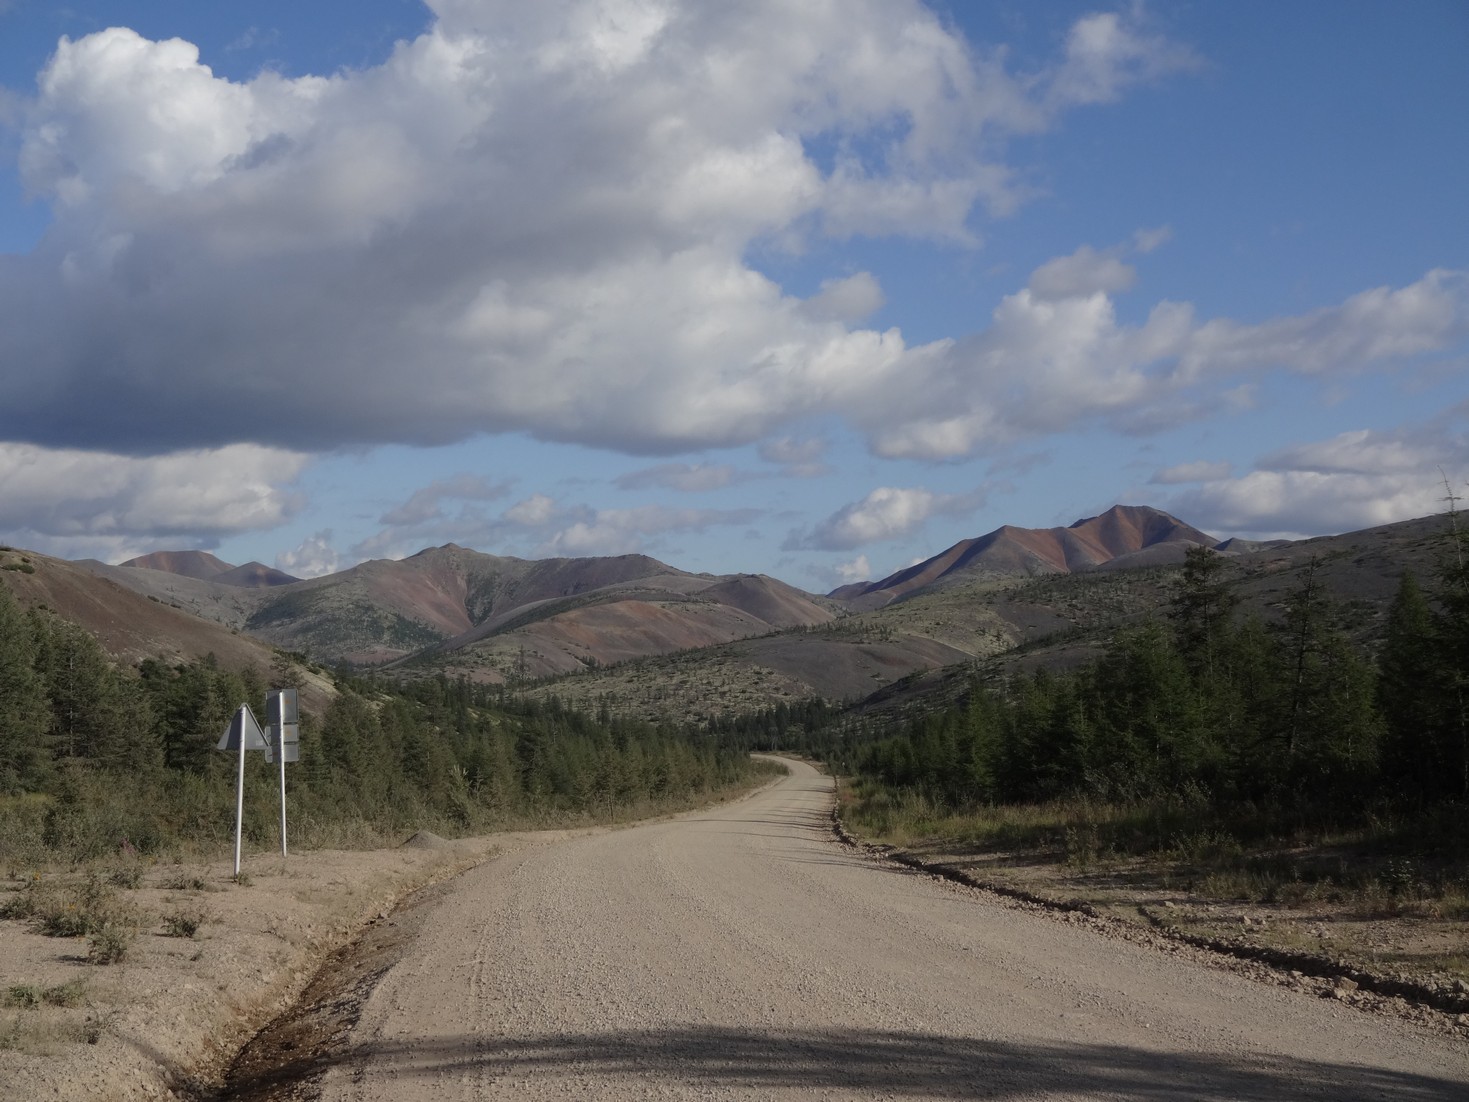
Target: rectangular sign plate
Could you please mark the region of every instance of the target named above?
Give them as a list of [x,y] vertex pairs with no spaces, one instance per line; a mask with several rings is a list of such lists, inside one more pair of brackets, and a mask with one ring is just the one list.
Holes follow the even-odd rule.
[[267,725],[285,724],[292,725],[299,723],[297,696],[297,690],[293,688],[269,690],[266,700]]

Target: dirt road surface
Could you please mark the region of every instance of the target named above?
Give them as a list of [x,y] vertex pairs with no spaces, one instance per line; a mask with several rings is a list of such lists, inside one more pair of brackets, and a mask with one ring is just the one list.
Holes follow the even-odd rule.
[[1000,905],[978,892],[885,867],[834,842],[830,831],[831,780],[792,762],[792,775],[750,799],[709,812],[513,853],[468,873],[430,909],[402,959],[372,991],[344,1057],[321,1082],[326,1102],[517,1099],[1328,1099],[1469,1100],[1469,1054],[1460,1042],[1307,995]]

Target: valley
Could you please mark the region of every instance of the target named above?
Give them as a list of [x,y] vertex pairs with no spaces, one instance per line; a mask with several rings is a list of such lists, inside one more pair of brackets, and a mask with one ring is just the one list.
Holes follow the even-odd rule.
[[[551,697],[654,722],[745,711],[813,697],[855,703],[912,679],[925,684],[948,669],[996,663],[1002,668],[1069,667],[1095,656],[1115,628],[1156,613],[1165,605],[1188,546],[1218,546],[1243,608],[1271,619],[1308,564],[1349,616],[1354,637],[1371,646],[1403,569],[1431,575],[1444,518],[1432,517],[1339,536],[1258,545],[1217,539],[1155,509],[1120,506],[1065,529],[1030,530],[1007,527],[958,545],[889,578],[813,595],[763,575],[694,575],[645,556],[531,561],[487,555],[450,544],[399,561],[379,560],[320,578],[297,581],[254,564],[247,570],[187,553],[152,556],[116,567],[93,562],[59,565],[56,571],[86,571],[159,604],[323,666],[378,672],[391,680],[440,676],[503,685],[537,698]],[[207,645],[217,653],[241,651],[219,633]]]
[[[425,979],[432,989],[469,981],[477,1018],[405,1022],[398,1014],[423,995],[368,983],[354,1040],[320,1059],[383,1098],[446,1081],[486,1097],[592,1085],[604,1097],[634,1096],[647,1083],[722,1094],[953,1097],[1063,1089],[1038,1063],[1060,1059],[1094,1097],[1101,1054],[1135,1069],[1137,1090],[1185,1065],[1219,1097],[1289,1097],[1312,1080],[1456,1097],[1464,1031],[1457,1018],[1464,865],[1457,831],[1432,827],[1453,804],[1361,799],[1377,759],[1330,759],[1315,781],[1295,755],[1203,755],[1169,781],[1178,750],[1224,738],[1179,701],[1218,691],[1202,679],[1181,695],[1163,678],[1180,600],[1207,547],[1212,599],[1235,610],[1235,644],[1327,655],[1326,669],[1355,669],[1402,644],[1400,575],[1446,576],[1444,516],[1300,542],[1221,543],[1156,510],[1123,506],[1063,530],[1000,530],[867,586],[814,595],[761,575],[696,575],[647,557],[514,561],[449,545],[307,581],[180,551],[116,567],[0,548],[0,635],[39,639],[31,699],[50,698],[49,762],[1,746],[35,792],[0,798],[0,850],[13,874],[1,928],[35,972],[5,976],[40,1002],[61,998],[57,953],[24,908],[115,876],[117,838],[142,844],[135,903],[106,891],[148,967],[175,968],[186,986],[200,957],[163,948],[145,926],[181,903],[213,916],[201,877],[162,875],[220,848],[227,773],[202,736],[226,700],[271,680],[299,685],[309,726],[292,800],[313,811],[297,841],[311,851],[367,846],[370,870],[396,867],[392,839],[425,830],[476,836],[483,855],[510,826],[594,830],[584,841],[537,829],[530,849],[472,873],[516,901],[501,913],[475,895],[439,895],[398,950],[480,962],[468,975]],[[747,750],[804,748],[844,775],[841,822],[879,846],[845,850],[831,841],[832,783],[805,766],[757,801],[602,835],[594,828],[722,798],[753,785]],[[550,925],[553,914],[632,907],[632,894],[660,900],[659,944],[706,944],[720,959],[704,988],[695,956],[668,956],[672,987],[615,962],[665,958],[609,926],[595,939]],[[52,1043],[23,1032],[44,1020],[127,1048],[129,1001],[110,976],[77,1007],[6,1011],[5,1023],[28,1058]],[[1212,985],[1187,969],[1240,969],[1188,940],[1240,942],[1305,947],[1307,973],[1252,964],[1242,973],[1284,988],[1280,997],[1221,987],[1196,1007],[1173,985]],[[1004,1031],[988,1007],[916,977],[965,970],[970,952],[986,963],[964,985],[995,984],[1026,1041],[978,1063],[958,1054]],[[463,906],[496,914],[478,944],[523,949],[543,997],[492,970],[492,955],[429,928]],[[1412,1049],[1444,1074],[1413,1077],[1387,1050],[1363,1059],[1322,1039],[1364,1011],[1390,1019],[1396,1053]],[[1168,961],[1127,960],[1127,998],[1076,986],[1033,955],[1060,954],[1084,974],[1110,975],[1122,942]],[[396,920],[380,909],[311,942],[309,959]],[[779,1059],[706,1060],[716,1047],[745,1051],[751,1021],[776,1041]],[[1077,902],[1103,953],[1051,943],[1047,923],[1077,926]],[[982,944],[973,916],[990,932],[1016,893],[1032,898],[1003,944]],[[1364,712],[1390,783],[1417,775]],[[1041,1019],[1059,1012],[1083,1024],[1081,1048],[1057,1048]],[[652,984],[632,1000],[595,999],[580,975],[606,985]],[[865,935],[806,898],[814,891],[874,923]],[[914,866],[995,888],[997,896],[908,876]],[[1344,984],[1394,984],[1399,973],[1418,985],[1405,1002]],[[1183,1023],[1166,1037],[1143,1037],[1136,1022],[1165,1014]],[[270,848],[270,816],[256,810],[249,827],[255,849]],[[892,939],[938,946],[938,956],[905,961]],[[816,887],[777,891],[799,869],[825,869]],[[1272,724],[1290,705],[1279,695],[1250,706]],[[116,733],[127,716],[153,719],[141,741]],[[792,924],[835,931],[831,944],[795,935]],[[1035,977],[1007,976],[1000,960],[1030,960]],[[944,1087],[914,1068],[933,1059],[947,1069]],[[735,987],[771,993],[763,1008],[743,1004]],[[836,1031],[814,1023],[836,1006],[848,1015]],[[660,1003],[703,1007],[697,1022]],[[1299,627],[1304,592],[1319,618]],[[257,802],[268,778],[250,763]],[[897,1071],[853,1073],[873,1060]],[[951,1006],[942,1022],[921,1006]]]

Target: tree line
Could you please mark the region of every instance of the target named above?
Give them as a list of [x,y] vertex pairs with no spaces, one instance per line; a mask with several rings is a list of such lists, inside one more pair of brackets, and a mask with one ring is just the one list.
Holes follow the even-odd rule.
[[[540,703],[442,676],[400,686],[338,675],[330,704],[318,714],[303,714],[299,762],[287,767],[288,810],[298,839],[326,844],[374,841],[398,831],[422,828],[450,832],[624,814],[695,801],[743,782],[752,768],[746,755],[682,733],[609,715],[587,716],[552,700]],[[115,851],[123,840],[141,853],[224,841],[232,832],[236,759],[214,747],[241,702],[260,712],[266,689],[294,685],[298,667],[283,659],[271,670],[226,671],[212,657],[173,663],[151,658],[132,669],[114,664],[88,632],[46,609],[24,610],[0,587],[0,850],[35,847],[79,857]],[[274,839],[278,812],[276,774],[260,754],[247,754],[247,837],[261,845]]]
[[1469,571],[1456,530],[1448,553],[1427,592],[1412,574],[1403,574],[1375,659],[1352,644],[1311,563],[1275,623],[1240,614],[1225,576],[1226,560],[1204,548],[1191,549],[1165,615],[1120,631],[1097,660],[1071,672],[1038,671],[988,683],[976,679],[964,702],[910,722],[905,730],[856,751],[856,772],[889,788],[918,791],[948,809],[1077,797],[1125,802],[1178,794],[1223,809],[1265,807],[1345,822],[1373,807],[1412,811],[1469,799]]

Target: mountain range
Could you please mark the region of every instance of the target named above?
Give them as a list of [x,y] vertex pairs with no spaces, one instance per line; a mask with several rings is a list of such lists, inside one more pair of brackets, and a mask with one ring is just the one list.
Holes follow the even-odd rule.
[[641,713],[678,716],[744,708],[805,697],[860,699],[910,677],[1004,655],[1027,643],[1029,661],[1077,662],[1112,624],[1154,610],[1167,598],[1173,570],[1192,546],[1210,547],[1229,558],[1235,587],[1247,607],[1272,616],[1308,560],[1325,586],[1358,612],[1359,634],[1370,637],[1405,565],[1429,574],[1439,517],[1307,541],[1222,541],[1166,513],[1146,506],[1118,506],[1064,528],[1001,527],[884,578],[813,595],[762,574],[694,574],[643,555],[532,560],[490,555],[448,543],[401,560],[373,560],[321,578],[296,579],[255,562],[236,567],[202,551],[160,551],[114,566],[92,560],[70,563],[16,550],[0,553],[0,577],[28,604],[44,603],[89,628],[118,657],[131,662],[150,653],[179,658],[210,652],[226,664],[267,666],[276,647],[323,663],[382,668],[407,678],[440,672],[572,697],[632,699]]
[[1067,528],[1029,529],[1006,525],[982,537],[961,541],[936,556],[877,581],[844,586],[829,595],[856,608],[875,608],[910,594],[962,579],[1073,572],[1105,568],[1122,568],[1182,561],[1188,546],[1216,547],[1220,541],[1165,513],[1148,507],[1119,505],[1098,516],[1079,520]]
[[126,561],[120,566],[155,570],[223,585],[246,588],[258,588],[289,584],[300,580],[290,575],[255,561],[239,566],[231,565],[206,552],[195,550],[183,551],[160,551]]

